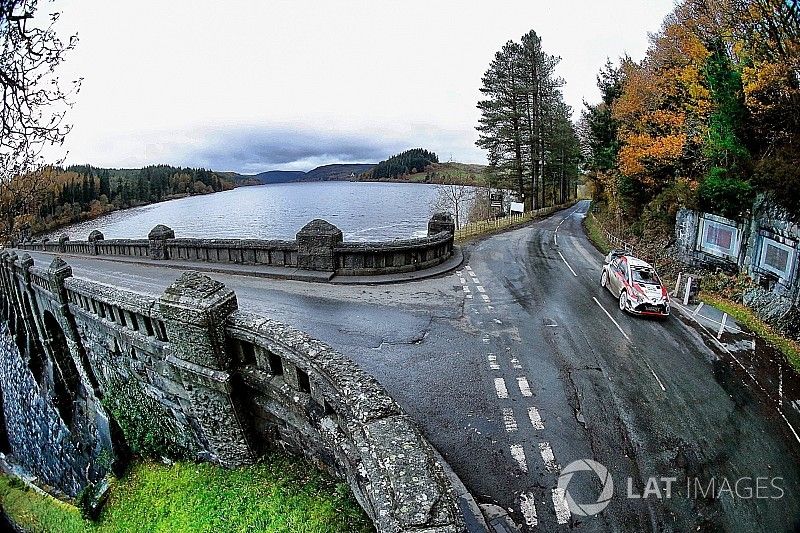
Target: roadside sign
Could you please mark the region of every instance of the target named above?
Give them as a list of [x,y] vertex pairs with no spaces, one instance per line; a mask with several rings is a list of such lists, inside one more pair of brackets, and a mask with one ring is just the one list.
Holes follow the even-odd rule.
[[510,207],[510,211],[513,212],[524,213],[524,203],[520,202],[511,202]]

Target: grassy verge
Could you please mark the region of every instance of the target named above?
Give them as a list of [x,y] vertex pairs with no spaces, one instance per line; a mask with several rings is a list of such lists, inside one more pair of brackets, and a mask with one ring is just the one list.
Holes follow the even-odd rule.
[[711,293],[702,292],[699,299],[721,310],[729,315],[742,325],[763,339],[784,354],[786,358],[795,370],[800,372],[800,344],[777,333],[770,326],[759,319],[750,309],[743,305]]
[[587,236],[592,243],[603,255],[607,255],[612,249],[611,245],[606,238],[604,233],[594,215],[590,212],[584,219],[583,223]]
[[229,470],[209,464],[178,463],[168,466],[157,463],[139,463],[134,465],[126,476],[112,483],[111,495],[97,522],[93,523],[84,521],[75,507],[26,489],[10,477],[0,476],[0,500],[7,514],[30,533],[48,532],[71,533],[76,532],[109,533],[139,531],[252,531],[321,533],[373,531],[370,521],[356,503],[346,485],[340,484],[301,460],[273,456],[257,465]]
[[527,223],[536,217],[531,213],[527,213],[523,215],[512,217],[508,216],[494,220],[475,222],[467,224],[455,232],[455,241],[461,243],[465,242],[472,239],[484,236]]

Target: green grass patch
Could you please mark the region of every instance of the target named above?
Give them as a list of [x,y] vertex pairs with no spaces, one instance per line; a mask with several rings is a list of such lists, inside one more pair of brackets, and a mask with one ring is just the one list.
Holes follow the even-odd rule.
[[142,532],[237,532],[241,531],[326,533],[374,531],[370,521],[355,501],[348,487],[334,480],[302,460],[278,456],[271,456],[257,465],[227,470],[208,463],[177,463],[169,465],[148,462],[135,464],[123,478],[112,482],[111,494],[97,522],[84,521],[75,507],[50,497],[40,495],[23,487],[11,478],[0,475],[0,501],[8,514],[28,532],[80,532],[103,533]]
[[796,371],[800,372],[800,344],[792,340],[782,336],[756,316],[750,309],[743,305],[711,293],[701,292],[700,300],[721,310],[729,315],[742,325],[763,339],[781,352]]
[[587,236],[592,243],[603,255],[607,255],[612,249],[612,247],[608,241],[594,214],[590,213],[584,218],[583,223]]

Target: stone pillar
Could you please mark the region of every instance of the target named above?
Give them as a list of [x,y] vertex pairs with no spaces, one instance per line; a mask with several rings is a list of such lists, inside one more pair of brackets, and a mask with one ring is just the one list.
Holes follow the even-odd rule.
[[62,312],[68,312],[66,292],[64,285],[64,280],[72,276],[72,268],[61,257],[56,256],[48,267],[48,274],[52,287],[53,294],[62,307]]
[[452,216],[446,212],[438,212],[433,214],[428,224],[428,236],[435,235],[443,231],[447,231],[453,235],[455,231],[455,225]]
[[169,259],[166,244],[167,240],[176,238],[173,230],[165,225],[159,224],[152,229],[148,234],[149,244],[149,258],[157,260],[162,260]]
[[27,253],[26,253],[21,256],[20,261],[20,266],[22,270],[23,279],[26,286],[30,288],[30,267],[33,266],[34,262],[33,258]]
[[319,219],[315,219],[310,222],[299,231],[296,237],[298,246],[298,267],[303,269],[323,271],[336,271],[336,261],[334,247],[343,242],[343,236],[341,230],[326,221]]
[[105,239],[103,233],[98,230],[94,230],[88,235],[88,240],[90,252],[91,255],[97,255],[97,250],[96,243]]
[[59,244],[59,253],[66,253],[66,244],[69,240],[69,237],[65,234],[60,235],[60,236],[58,240]]
[[165,322],[172,353],[166,359],[176,370],[191,401],[191,412],[186,414],[195,418],[202,433],[199,437],[206,444],[213,460],[227,467],[251,463],[254,459],[252,450],[247,440],[246,432],[233,399],[230,369],[230,359],[225,349],[226,343],[225,325],[227,317],[238,308],[235,294],[221,283],[197,272],[187,271],[169,287],[159,299],[159,308]]

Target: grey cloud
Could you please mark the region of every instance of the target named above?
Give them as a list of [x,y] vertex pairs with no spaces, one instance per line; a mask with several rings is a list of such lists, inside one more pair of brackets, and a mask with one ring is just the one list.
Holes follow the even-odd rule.
[[233,126],[229,128],[220,128],[203,135],[195,146],[184,153],[182,159],[193,166],[202,166],[219,170],[231,170],[246,173],[254,173],[267,170],[287,168],[307,170],[318,164],[341,162],[376,162],[391,155],[400,148],[395,142],[358,137],[351,134],[333,134],[309,132],[286,128],[245,128]]

